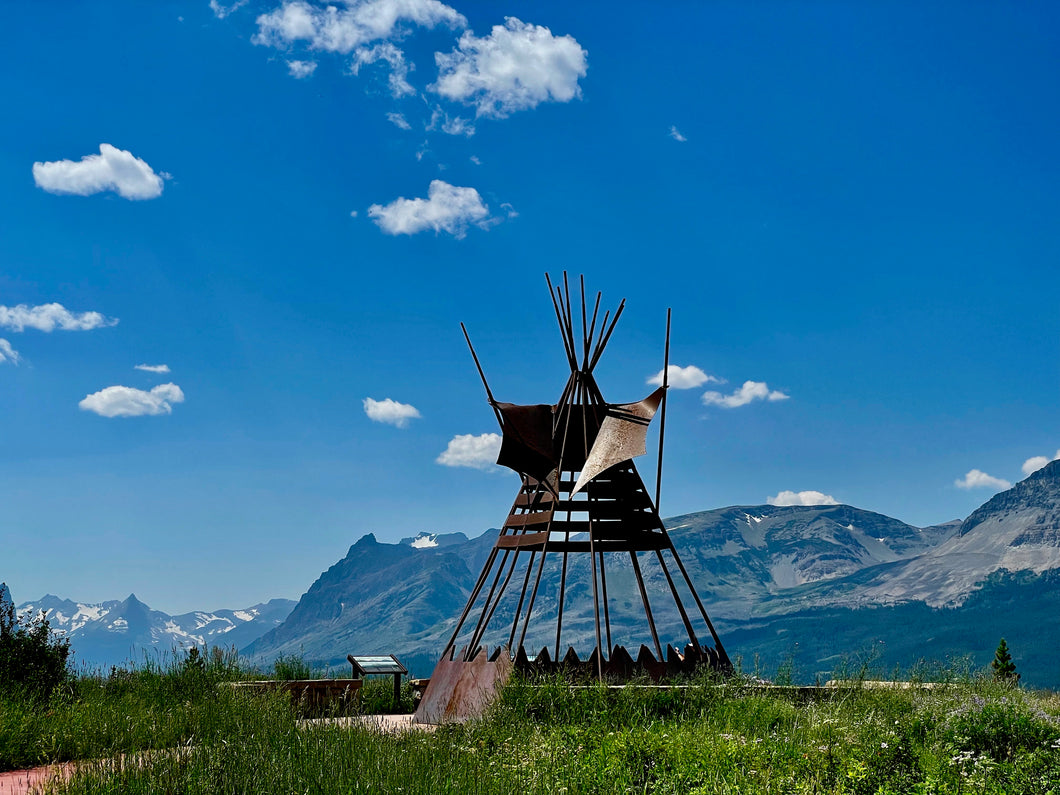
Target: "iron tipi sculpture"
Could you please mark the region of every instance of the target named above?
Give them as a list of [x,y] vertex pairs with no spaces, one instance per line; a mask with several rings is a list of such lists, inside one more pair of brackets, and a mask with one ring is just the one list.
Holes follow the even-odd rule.
[[[612,318],[609,310],[599,317],[601,294],[597,294],[590,321],[581,282],[581,334],[576,338],[567,273],[558,287],[546,277],[571,372],[556,404],[518,405],[495,400],[465,327],[461,326],[503,434],[497,463],[518,472],[523,483],[446,647],[417,714],[424,722],[439,722],[476,712],[479,700],[488,699],[497,680],[505,678],[513,666],[539,670],[582,668],[596,676],[626,678],[639,668],[656,679],[703,664],[725,673],[732,665],[658,513],[669,352],[669,311],[662,385],[642,401],[626,404],[606,403],[592,374],[625,307],[622,300]],[[621,646],[613,645],[605,556],[613,557],[628,554],[653,649],[643,644],[636,660]],[[574,555],[589,559],[595,648],[586,662],[571,649],[561,657],[565,603],[571,600],[568,575]],[[658,562],[688,638],[682,652],[661,643],[641,566],[641,553]],[[554,654],[546,646],[531,659],[523,648],[538,605],[546,559],[559,565],[558,593],[548,595],[555,606]],[[647,428],[656,413],[661,413],[658,475],[654,502],[631,459],[646,453]],[[695,602],[697,617],[683,603],[675,576],[679,576]],[[493,654],[483,645],[500,631]],[[700,644],[706,633],[712,638],[713,647]],[[700,617],[705,634],[695,632]]]

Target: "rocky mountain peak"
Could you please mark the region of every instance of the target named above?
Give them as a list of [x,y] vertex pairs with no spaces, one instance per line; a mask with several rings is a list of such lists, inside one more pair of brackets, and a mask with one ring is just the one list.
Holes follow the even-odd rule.
[[1003,516],[1009,516],[1016,512],[1025,513],[1038,513],[1039,523],[1046,522],[1055,526],[1060,525],[1060,459],[1048,464],[1011,488],[994,496],[975,511],[965,520],[958,533],[962,537],[989,519],[996,520]]

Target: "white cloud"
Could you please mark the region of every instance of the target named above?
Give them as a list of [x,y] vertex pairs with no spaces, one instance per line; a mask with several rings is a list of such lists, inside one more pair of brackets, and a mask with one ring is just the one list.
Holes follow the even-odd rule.
[[58,303],[52,303],[30,307],[24,303],[12,307],[0,306],[0,326],[21,333],[26,327],[46,332],[50,332],[58,328],[65,331],[81,331],[116,325],[119,320],[108,318],[98,312],[92,311],[79,313],[71,312]]
[[808,490],[797,492],[785,490],[780,492],[775,496],[767,498],[767,504],[777,506],[804,506],[827,505],[839,505],[838,501],[833,497],[816,490]]
[[396,98],[417,93],[407,79],[411,67],[406,61],[403,51],[390,42],[384,42],[371,47],[360,47],[355,51],[353,60],[350,68],[353,75],[358,75],[361,67],[382,61],[388,64],[390,68],[388,83],[391,95]]
[[235,11],[247,4],[250,0],[240,0],[228,6],[224,6],[215,0],[209,0],[209,7],[218,19],[223,19]]
[[789,395],[776,390],[770,390],[765,382],[756,382],[748,380],[738,389],[727,396],[715,391],[704,392],[701,399],[705,405],[717,405],[729,408],[741,407],[757,400],[779,401],[788,399]]
[[21,358],[17,351],[15,351],[11,345],[6,339],[0,338],[0,363],[9,362],[17,365]]
[[385,233],[393,235],[404,234],[410,235],[430,229],[436,233],[445,232],[459,238],[463,238],[470,223],[486,229],[490,222],[488,207],[484,204],[477,190],[469,187],[457,187],[440,180],[432,180],[429,186],[427,199],[420,198],[410,199],[400,197],[387,205],[372,204],[367,213]]
[[169,366],[165,364],[156,365],[138,364],[135,369],[148,372],[164,374],[170,372]]
[[436,463],[452,467],[467,467],[485,470],[491,470],[495,468],[495,463],[500,451],[502,437],[494,432],[478,435],[456,435],[450,441],[446,449],[436,458]]
[[394,125],[403,130],[411,130],[411,124],[406,119],[403,114],[395,112],[387,113],[387,119]]
[[1053,459],[1046,456],[1037,456],[1029,458],[1022,465],[1023,475],[1028,476],[1042,468],[1052,461],[1056,460],[1060,460],[1060,451],[1059,449]]
[[568,102],[581,95],[578,81],[587,71],[587,53],[572,36],[554,36],[548,28],[522,22],[514,17],[507,17],[504,26],[495,25],[488,37],[479,38],[466,30],[460,39],[457,48],[448,54],[435,53],[440,76],[430,89],[448,99],[474,105],[478,116],[503,118],[515,111],[533,108],[545,101]]
[[[669,365],[667,369],[669,386],[676,389],[686,389],[698,387],[705,383],[725,383],[722,379],[707,374],[699,368],[693,365],[683,367],[676,365]],[[650,385],[661,386],[663,382],[663,371],[660,370],[645,381]]]
[[118,385],[108,387],[87,396],[77,404],[80,408],[108,418],[119,417],[148,416],[167,415],[172,413],[172,404],[184,402],[185,396],[180,387],[172,383],[167,383],[155,387],[149,391]]
[[470,161],[476,165],[481,165],[481,161],[480,158],[475,155],[471,155],[469,159],[470,159]]
[[981,488],[990,488],[996,490],[1003,490],[1011,488],[1012,484],[1008,481],[1000,478],[994,477],[977,469],[972,469],[963,478],[953,481],[958,488],[966,489]]
[[674,126],[672,125],[669,132],[670,137],[679,142],[686,142],[687,138]]
[[51,193],[86,196],[106,191],[114,191],[124,198],[132,200],[154,199],[161,195],[163,190],[163,178],[155,173],[145,161],[134,156],[131,152],[119,149],[106,143],[100,143],[100,154],[87,155],[79,161],[65,160],[46,162],[35,162],[31,170],[37,186]]
[[428,28],[443,24],[453,28],[466,26],[466,18],[454,9],[436,0],[348,0],[342,8],[331,5],[321,8],[300,0],[292,0],[257,18],[258,33],[253,37],[254,43],[284,49],[297,42],[305,41],[312,49],[347,54],[371,42],[389,39],[400,34],[399,25],[406,22]]
[[366,415],[373,421],[393,425],[400,428],[406,428],[410,419],[422,417],[419,412],[413,405],[400,403],[389,398],[379,401],[369,398],[364,398],[363,405]]
[[287,63],[289,74],[296,79],[302,79],[307,78],[315,72],[317,65],[316,61],[296,60],[288,60]]

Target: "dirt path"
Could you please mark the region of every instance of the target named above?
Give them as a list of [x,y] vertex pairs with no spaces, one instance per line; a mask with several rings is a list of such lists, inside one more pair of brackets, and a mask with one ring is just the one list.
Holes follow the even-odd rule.
[[23,795],[41,789],[46,785],[68,779],[73,774],[75,763],[69,762],[60,764],[43,766],[31,769],[0,773],[0,795]]
[[[42,789],[47,785],[67,780],[71,777],[78,763],[74,761],[28,769],[0,773],[0,795],[25,795]],[[345,727],[359,725],[374,728],[382,732],[395,734],[411,731],[432,731],[437,727],[412,723],[412,715],[369,715],[347,718],[298,721],[302,727],[325,725]]]

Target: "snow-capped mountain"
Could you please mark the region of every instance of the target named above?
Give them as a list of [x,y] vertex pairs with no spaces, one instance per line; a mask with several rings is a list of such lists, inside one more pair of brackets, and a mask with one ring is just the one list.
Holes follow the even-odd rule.
[[284,621],[295,605],[290,599],[275,599],[240,610],[197,611],[174,616],[152,609],[132,595],[124,600],[113,600],[97,604],[85,604],[47,594],[39,600],[23,603],[16,608],[20,615],[34,615],[44,612],[53,633],[70,638],[74,661],[92,668],[142,660],[144,655],[167,654],[179,649],[205,645],[241,648]]

